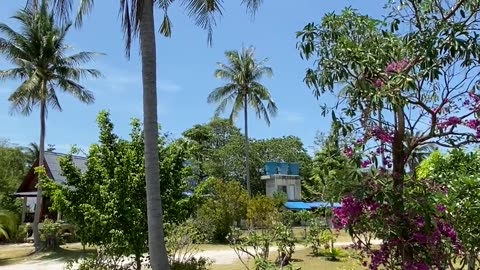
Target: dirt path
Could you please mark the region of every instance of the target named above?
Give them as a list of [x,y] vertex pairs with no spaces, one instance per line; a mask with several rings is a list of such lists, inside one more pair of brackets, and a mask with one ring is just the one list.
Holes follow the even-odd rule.
[[[38,260],[32,259],[34,260],[26,260],[17,264],[10,265],[4,266],[0,266],[0,270],[64,270],[65,261],[61,259],[53,259],[45,260],[47,259]],[[197,257],[201,256],[209,258],[214,260],[214,264],[226,265],[235,263],[238,259],[237,254],[233,250],[229,249],[223,250],[213,250],[203,251],[197,254]],[[336,247],[343,247],[347,246],[351,244],[350,242],[340,242],[335,244]],[[301,250],[307,248],[304,246],[298,245],[295,250]],[[271,252],[275,252],[277,247],[272,247]],[[372,244],[379,244],[379,241],[372,241]],[[1,247],[0,250],[1,253]]]

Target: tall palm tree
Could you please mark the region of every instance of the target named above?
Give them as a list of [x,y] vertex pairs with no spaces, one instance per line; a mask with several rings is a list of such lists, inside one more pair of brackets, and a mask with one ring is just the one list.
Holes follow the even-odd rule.
[[212,91],[207,99],[209,103],[217,103],[219,104],[215,112],[216,116],[224,112],[229,103],[234,103],[229,118],[232,123],[237,117],[239,113],[243,110],[245,122],[245,138],[246,142],[245,146],[246,164],[246,181],[248,193],[251,197],[250,176],[249,151],[248,124],[248,107],[253,108],[258,118],[263,118],[269,126],[270,124],[270,116],[275,116],[277,113],[277,107],[270,94],[267,88],[259,82],[264,76],[271,77],[273,73],[271,68],[264,65],[268,59],[257,61],[254,55],[254,50],[252,46],[246,49],[244,47],[241,52],[235,51],[230,51],[224,52],[229,64],[218,63],[219,68],[215,72],[215,77],[229,82],[225,85],[217,88]]
[[[18,112],[24,115],[30,115],[34,107],[39,107],[40,115],[39,166],[44,166],[46,120],[48,107],[62,111],[56,90],[59,90],[72,95],[84,103],[92,103],[94,99],[93,94],[78,83],[82,79],[91,77],[95,78],[101,75],[97,70],[80,68],[80,65],[90,62],[96,54],[89,52],[82,52],[66,57],[68,47],[65,43],[66,36],[70,27],[70,23],[60,27],[54,19],[53,14],[48,12],[47,0],[43,0],[39,10],[28,8],[20,11],[13,17],[20,25],[20,33],[14,30],[6,24],[0,23],[0,34],[5,37],[0,39],[0,54],[10,61],[14,68],[0,71],[0,80],[13,79],[22,81],[20,85],[9,97],[12,107],[12,112]],[[33,225],[34,241],[37,252],[42,248],[38,228],[42,206],[42,187],[37,187],[38,191],[36,202],[36,207]]]
[[[158,31],[165,37],[170,37],[172,33],[170,17],[168,15],[168,10],[175,0],[119,0],[126,48],[126,54],[129,58],[131,45],[135,37],[139,35],[142,64],[144,126],[145,156],[145,168],[147,199],[147,215],[148,219],[150,264],[153,270],[163,270],[170,269],[168,262],[164,239],[163,227],[162,206],[160,194],[160,182],[158,148],[157,142],[158,136],[157,96],[156,83],[156,55],[154,13],[155,6],[163,11],[163,19]],[[216,15],[222,15],[222,0],[182,0],[181,3],[187,11],[188,16],[194,18],[195,24],[208,31],[207,43],[211,44],[212,38],[212,30],[216,23]],[[81,2],[77,16],[76,25],[80,26],[85,15],[93,8],[94,0],[77,0]],[[76,0],[49,0],[55,2],[55,9],[59,11],[58,14],[67,14]],[[253,15],[264,0],[242,0]],[[33,3],[39,0],[27,0]]]

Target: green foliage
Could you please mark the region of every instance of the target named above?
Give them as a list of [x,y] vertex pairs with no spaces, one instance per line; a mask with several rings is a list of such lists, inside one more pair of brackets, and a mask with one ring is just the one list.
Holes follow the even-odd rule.
[[276,223],[275,228],[277,236],[276,238],[277,250],[278,254],[277,263],[282,267],[290,264],[295,248],[296,239],[293,230],[291,226],[288,226],[281,223]]
[[40,231],[40,237],[41,239],[45,244],[44,248],[47,250],[53,250],[57,249],[60,245],[61,224],[52,220],[47,218],[43,221],[42,226],[39,231]]
[[[293,265],[291,263],[291,259],[295,249],[295,239],[292,228],[281,223],[279,223],[260,230],[249,230],[245,233],[238,229],[233,230],[228,238],[231,247],[235,252],[246,269],[250,269],[249,261],[245,261],[245,255],[255,262],[254,267],[255,270],[279,269],[293,269]],[[271,261],[269,258],[271,246],[276,243],[278,247],[278,256],[275,261]]]
[[17,232],[18,220],[15,214],[9,211],[4,210],[0,210],[0,241],[5,240],[9,241],[10,240],[15,238]]
[[275,207],[280,210],[281,209],[283,208],[288,199],[286,194],[283,192],[275,192],[273,195],[273,199]]
[[246,217],[248,199],[248,195],[238,182],[234,181],[227,182],[214,178],[210,178],[202,183],[195,191],[194,197],[200,197],[205,198],[204,202],[198,211],[197,216],[197,222],[202,225],[199,229],[208,236],[211,240],[222,242],[225,242],[227,237],[231,231],[231,227],[235,222],[239,222]]
[[21,211],[21,202],[12,196],[21,183],[22,179],[28,170],[27,166],[29,158],[28,156],[21,147],[10,144],[8,140],[0,140],[0,209],[10,211],[19,216]]
[[197,258],[196,256],[200,250],[196,244],[205,241],[204,236],[195,225],[193,220],[188,220],[180,225],[169,224],[165,224],[166,240],[166,247],[172,269],[187,270],[207,270],[212,263],[212,261],[206,258],[201,257]]
[[[68,51],[71,47],[65,43],[71,23],[60,24],[49,10],[47,1],[43,0],[38,9],[26,8],[17,12],[13,18],[20,24],[20,32],[16,31],[6,24],[0,24],[0,33],[3,37],[0,41],[0,52],[14,67],[7,70],[0,70],[0,80],[10,79],[15,80],[20,79],[21,83],[9,97],[13,109],[23,114],[28,115],[32,112],[33,108],[38,106],[42,107],[42,111],[46,110],[46,106],[60,110],[62,109],[57,94],[56,89],[71,95],[84,103],[92,103],[94,99],[93,94],[83,86],[79,84],[80,80],[86,78],[96,78],[101,76],[100,72],[94,69],[80,68],[81,65],[92,61],[96,54],[91,52],[82,52],[68,56]],[[24,59],[20,62],[16,59]]]
[[263,195],[258,195],[248,200],[247,213],[247,220],[251,228],[256,228],[263,229],[268,228],[274,225],[279,216],[277,208],[275,202],[272,198],[267,197]]
[[334,239],[334,237],[327,225],[324,223],[320,222],[316,219],[311,219],[309,223],[308,231],[307,242],[311,245],[313,254],[317,256],[321,254],[322,247],[328,247],[329,243]]
[[480,210],[478,206],[480,202],[480,151],[468,153],[463,150],[458,149],[452,151],[448,154],[441,154],[438,150],[421,163],[417,170],[417,175],[420,181],[426,181],[426,179],[434,179],[436,183],[446,186],[444,196],[440,196],[434,199],[440,207],[444,207],[449,220],[454,227],[465,251],[467,255],[461,262],[462,265],[468,264],[470,270],[473,265],[480,265],[480,261],[477,260],[477,255],[480,250]]
[[[130,270],[134,269],[139,270],[138,265],[136,265],[136,262],[129,257],[121,256],[116,253],[113,248],[107,244],[98,248],[96,252],[91,256],[79,259],[75,259],[67,261],[65,268],[67,270]],[[144,259],[139,261],[140,266],[148,266],[148,264]]]
[[313,212],[303,210],[296,213],[296,219],[300,222],[304,229],[304,237],[306,240],[307,236],[307,228],[314,216]]
[[351,192],[355,185],[356,177],[353,175],[357,173],[357,166],[347,159],[341,150],[340,137],[335,126],[333,126],[330,135],[323,141],[321,150],[316,153],[313,160],[313,164],[312,177],[306,181],[302,188],[305,189],[305,193],[309,195],[309,199],[316,200],[321,199],[327,202],[339,202],[343,196],[349,192]]
[[[42,181],[42,185],[45,191],[53,200],[53,208],[61,210],[64,216],[78,227],[77,233],[83,244],[108,246],[109,252],[113,252],[118,255],[127,255],[134,254],[137,261],[147,249],[147,227],[144,158],[143,132],[139,120],[133,120],[130,141],[119,139],[113,132],[113,125],[107,112],[101,112],[97,119],[100,131],[99,142],[91,146],[87,159],[87,170],[83,175],[75,165],[71,156],[61,160],[60,165],[67,179],[65,185],[60,186],[49,180]],[[182,143],[176,142],[166,146],[163,138],[159,138],[162,179],[162,199],[164,206],[165,221],[176,223],[189,216],[187,204],[183,200],[182,193],[186,186],[183,180],[186,173],[183,164],[185,160],[186,153]]]

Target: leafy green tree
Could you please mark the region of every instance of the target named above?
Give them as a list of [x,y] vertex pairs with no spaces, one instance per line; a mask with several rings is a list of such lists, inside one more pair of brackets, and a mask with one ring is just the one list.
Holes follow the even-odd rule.
[[222,149],[233,141],[240,140],[241,135],[240,130],[229,121],[225,119],[215,118],[208,123],[201,125],[196,125],[183,133],[183,136],[190,145],[191,155],[189,162],[192,167],[194,178],[198,181],[203,181],[207,176],[217,177],[225,179],[229,179],[233,176],[228,173],[229,169],[228,162],[224,158]]
[[[145,190],[145,171],[143,155],[143,131],[138,120],[133,119],[130,141],[120,139],[113,132],[113,125],[107,112],[103,111],[98,116],[98,123],[100,131],[99,142],[91,146],[87,159],[87,170],[83,175],[75,165],[71,157],[61,160],[61,168],[67,179],[65,185],[59,185],[50,180],[43,183],[46,192],[53,200],[53,207],[63,213],[67,220],[78,226],[78,233],[83,244],[104,245],[111,248],[116,255],[135,255],[137,267],[140,267],[142,254],[147,251],[147,208]],[[165,220],[172,223],[181,222],[190,215],[182,194],[185,189],[184,177],[187,173],[184,166],[186,150],[181,142],[174,142],[165,146],[165,140],[162,136],[157,142],[160,146],[160,166],[162,174],[162,197]]]
[[[225,181],[213,178],[210,178],[201,184],[195,191],[194,197],[204,198],[202,204],[197,213],[197,220],[201,227],[200,229],[207,234],[211,234],[212,239],[221,242],[225,242],[227,237],[231,232],[231,226],[233,226],[235,222],[239,222],[246,216],[248,197],[247,193],[238,182],[234,181],[225,182]],[[213,232],[205,232],[205,230],[213,230]]]
[[275,222],[279,217],[278,209],[275,203],[274,199],[267,197],[263,195],[257,195],[252,198],[248,201],[247,210],[247,220],[251,228],[263,229],[270,228],[274,226]]
[[208,97],[208,102],[219,104],[214,114],[217,116],[224,112],[229,103],[233,104],[229,119],[233,122],[243,109],[245,126],[244,125],[245,139],[245,161],[246,183],[248,192],[251,197],[252,193],[250,183],[249,141],[248,134],[248,108],[249,106],[255,111],[258,118],[263,118],[269,126],[270,124],[270,116],[275,116],[277,112],[277,108],[267,88],[259,82],[265,76],[269,77],[273,75],[272,69],[264,65],[268,59],[257,61],[254,55],[254,49],[251,47],[240,51],[230,51],[224,52],[229,64],[218,63],[219,67],[215,72],[215,77],[228,81],[226,85],[219,87],[212,91]]
[[321,150],[316,153],[313,162],[312,177],[306,181],[303,187],[308,199],[315,200],[321,200],[332,203],[340,201],[343,196],[352,191],[358,183],[354,183],[357,178],[352,175],[357,173],[357,167],[353,167],[351,163],[343,153],[340,143],[338,131],[334,127],[332,130],[330,135],[323,141]]
[[[54,19],[53,14],[48,12],[47,2],[42,0],[39,12],[30,8],[21,10],[13,17],[20,25],[20,32],[16,31],[6,24],[0,23],[0,34],[4,37],[0,38],[0,54],[10,61],[14,68],[0,71],[0,80],[12,79],[21,81],[20,85],[9,97],[13,110],[17,111],[24,115],[30,115],[34,107],[39,107],[40,115],[39,166],[44,166],[45,137],[47,108],[62,110],[56,91],[58,90],[72,95],[83,103],[92,103],[94,99],[93,94],[79,83],[80,79],[101,76],[97,70],[80,68],[81,65],[90,62],[95,54],[88,52],[81,52],[73,55],[67,56],[66,36],[71,24],[59,25]],[[40,187],[37,192],[36,210],[33,225],[34,239],[36,250],[40,249],[40,238],[38,227],[42,202],[42,191]]]
[[[145,145],[145,154],[147,195],[149,224],[149,250],[153,270],[170,269],[168,262],[163,230],[162,207],[159,182],[160,173],[157,166],[158,162],[158,147],[156,143],[158,136],[157,124],[158,126],[156,79],[157,75],[154,13],[155,5],[163,11],[163,20],[159,29],[160,34],[166,37],[170,37],[172,33],[171,22],[168,11],[174,0],[163,0],[159,1],[151,0],[138,1],[132,0],[120,0],[120,13],[122,17],[122,28],[126,42],[126,53],[129,57],[131,45],[135,37],[139,35],[142,65],[143,101],[144,105]],[[181,2],[187,12],[188,16],[194,19],[195,24],[208,31],[207,41],[211,45],[213,28],[216,24],[216,15],[222,15],[222,0],[188,0]],[[77,16],[76,24],[81,26],[84,16],[93,8],[94,0],[84,0],[80,2],[80,7]],[[58,5],[59,15],[68,14],[72,7],[73,0],[53,0]],[[242,3],[254,14],[263,0],[243,0]],[[39,0],[32,0],[31,3],[35,4]]]

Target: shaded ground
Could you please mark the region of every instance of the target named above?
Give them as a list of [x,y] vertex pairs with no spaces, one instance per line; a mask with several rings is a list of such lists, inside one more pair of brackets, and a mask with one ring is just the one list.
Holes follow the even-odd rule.
[[[93,252],[92,250],[87,250],[85,254],[80,244],[65,245],[59,251],[38,255],[26,256],[34,250],[31,244],[21,244],[17,245],[0,246],[0,269],[11,270],[63,270],[66,261],[76,258],[80,258],[86,254]],[[200,252],[197,256],[203,256],[214,260],[214,269],[225,269],[234,266],[239,267],[241,270],[243,266],[239,262],[237,255],[234,251],[226,246],[218,245],[207,245],[205,251]],[[298,245],[296,248],[296,254],[309,254],[304,246]],[[350,245],[350,242],[339,242],[334,245],[337,247],[342,247]],[[8,259],[2,258],[2,254],[6,254],[8,250],[9,258],[16,254],[18,258]],[[271,252],[275,253],[277,247],[272,247]],[[326,265],[332,262],[321,261]],[[378,241],[371,244],[378,244]]]

